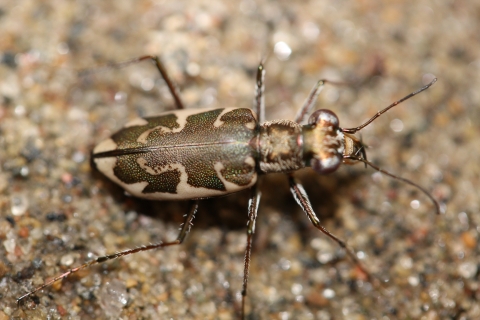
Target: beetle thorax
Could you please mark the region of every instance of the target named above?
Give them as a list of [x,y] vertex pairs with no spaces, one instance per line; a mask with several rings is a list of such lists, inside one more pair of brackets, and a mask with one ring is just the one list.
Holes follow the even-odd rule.
[[264,123],[260,127],[260,131],[258,140],[259,160],[259,168],[263,173],[278,172],[287,172],[296,170],[305,167],[303,156],[302,129],[300,125],[292,121],[284,120],[277,120]]

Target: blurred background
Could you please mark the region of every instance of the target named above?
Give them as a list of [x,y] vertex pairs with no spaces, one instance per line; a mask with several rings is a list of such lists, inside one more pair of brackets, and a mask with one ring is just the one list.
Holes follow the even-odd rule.
[[130,198],[90,167],[90,150],[136,116],[154,115],[174,107],[167,88],[155,69],[148,61],[120,69],[94,69],[147,54],[160,55],[189,108],[252,107],[255,72],[260,60],[266,58],[266,119],[292,119],[316,81],[322,78],[347,82],[345,86],[327,86],[318,99],[318,108],[328,108],[338,115],[342,127],[356,127],[384,107],[438,77],[436,85],[387,113],[361,132],[371,161],[382,168],[423,185],[442,205],[442,215],[436,216],[433,204],[419,190],[360,166],[342,166],[336,173],[321,177],[308,168],[298,173],[324,226],[355,250],[364,267],[386,284],[371,283],[336,244],[313,227],[290,195],[284,174],[264,177],[247,298],[248,319],[479,319],[479,180],[480,26],[480,3],[472,1],[270,1],[258,0],[228,1],[12,1],[0,2],[0,319],[70,318],[75,319],[122,318],[229,319],[238,317],[246,235],[248,192],[204,201],[185,244],[162,251],[147,252],[92,267],[40,292],[18,308],[15,299],[50,278],[100,255],[175,237],[187,207],[183,202],[154,203]]

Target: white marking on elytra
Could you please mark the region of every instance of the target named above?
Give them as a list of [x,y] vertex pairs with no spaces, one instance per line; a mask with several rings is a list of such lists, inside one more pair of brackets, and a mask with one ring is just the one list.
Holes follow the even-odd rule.
[[[147,185],[145,182],[128,185],[122,184],[127,191],[133,195],[139,197],[158,200],[158,199],[175,200],[184,199],[184,195],[188,194],[193,198],[206,198],[224,195],[227,191],[216,190],[205,188],[192,186],[187,182],[188,176],[184,166],[178,162],[174,164],[170,164],[162,168],[154,168],[156,169],[149,168],[149,170],[154,170],[155,172],[177,170],[180,172],[180,181],[177,187],[177,193],[175,194],[158,192],[149,194],[142,193],[143,188]],[[251,186],[257,181],[257,175],[255,174],[251,182],[248,186],[239,186],[224,179],[220,173],[220,171],[224,166],[220,163],[216,163],[214,167],[220,180],[224,183],[228,193],[238,192]],[[135,189],[131,187],[135,185]]]
[[[224,121],[220,120],[223,115],[234,110],[237,110],[237,108],[225,108],[222,112],[217,118],[213,124],[215,128],[221,127],[224,123]],[[252,116],[256,119],[244,124],[248,129],[254,129],[257,123],[258,117],[257,119],[257,115],[253,112],[252,111]]]
[[[136,161],[148,174],[157,175],[168,171],[177,170],[180,172],[180,181],[177,187],[177,193],[163,193],[159,192],[151,193],[144,193],[142,192],[149,183],[145,181],[130,184],[126,184],[116,177],[113,170],[116,164],[116,157],[108,157],[106,158],[96,158],[95,162],[97,166],[106,176],[124,189],[128,195],[146,199],[155,200],[161,199],[164,200],[183,200],[185,194],[189,194],[194,198],[206,198],[224,195],[225,191],[211,189],[191,186],[187,181],[188,177],[184,166],[179,163],[170,164],[163,167],[157,167],[153,168],[146,165],[146,160],[141,157]],[[251,182],[246,186],[239,186],[233,183],[227,181],[221,176],[220,172],[223,168],[222,163],[216,163],[215,169],[220,179],[224,184],[228,193],[238,192],[251,186],[257,181],[257,173],[254,174]],[[246,163],[250,164],[254,164],[254,160],[247,158]]]
[[[187,117],[193,114],[197,114],[199,112],[190,112],[193,110],[182,110],[174,112],[177,117],[176,122],[179,126],[176,128],[170,128],[163,126],[159,126],[146,130],[137,138],[137,142],[142,143],[147,143],[147,139],[151,132],[161,130],[162,133],[179,133],[184,129],[187,122]],[[168,112],[158,115],[161,117],[173,112]],[[148,125],[148,121],[141,119],[144,120]]]
[[[209,108],[205,109],[188,109],[165,112],[155,116],[155,118],[165,116],[171,114],[175,114],[178,127],[173,129],[166,127],[162,126],[158,126],[154,128],[149,129],[144,132],[137,138],[137,142],[142,143],[146,143],[147,138],[150,133],[156,130],[162,130],[163,133],[178,133],[182,131],[185,127],[187,123],[187,119],[189,116],[207,112],[220,109],[218,108]],[[148,124],[147,120],[143,118],[136,118],[127,123],[125,127],[139,126],[143,126]],[[215,128],[223,125],[223,121],[219,121],[220,117],[227,113],[236,109],[237,108],[225,108],[214,123]],[[246,126],[249,127],[253,124],[252,130],[255,125],[254,121],[251,125],[250,123]]]
[[217,128],[221,127],[224,123],[224,121],[220,120],[222,116],[226,113],[231,112],[229,111],[235,110],[231,108],[227,108],[221,112],[218,116],[214,123],[213,124],[214,127]]
[[154,131],[160,131],[167,133],[165,132],[169,132],[173,131],[169,128],[162,126],[158,126],[144,131],[143,133],[138,136],[137,141],[137,142],[145,144],[147,143],[147,139],[150,133]]
[[[192,115],[195,115],[208,112],[210,111],[222,109],[220,108],[209,108],[205,109],[187,109],[177,110],[174,112],[177,117],[177,122],[179,125],[179,127],[172,130],[168,129],[167,133],[168,132],[179,132],[183,130],[187,122],[187,118]],[[223,125],[223,122],[218,120],[223,114],[227,113],[236,109],[237,108],[225,108],[214,123],[215,128],[220,126],[217,123],[217,121],[222,123]],[[160,116],[168,114],[169,113],[163,113],[165,114],[160,114]]]
[[124,129],[125,128],[136,126],[144,126],[148,124],[148,121],[146,119],[142,118],[136,118],[128,122],[124,125]]
[[256,165],[255,159],[254,158],[250,156],[251,157],[247,157],[244,162],[249,165],[253,167],[257,166]]
[[[256,121],[252,121],[244,124],[247,128],[252,130],[256,128],[254,127],[258,124],[257,123]],[[255,117],[256,119],[256,114]]]
[[[256,183],[257,179],[257,173],[255,172],[253,173],[252,178],[248,185],[243,186],[239,186],[234,183],[227,181],[221,173],[221,171],[225,168],[224,164],[220,162],[216,162],[214,165],[214,168],[216,172],[219,179],[224,183],[226,190],[227,193],[233,193],[248,188]],[[252,168],[256,167],[255,166],[255,162],[253,158],[250,157],[246,158],[245,163],[252,165]]]
[[[184,199],[186,193],[187,194],[191,195],[195,198],[203,198],[224,195],[225,191],[209,189],[208,188],[194,187],[187,183],[188,176],[183,165],[179,164],[170,164],[170,166],[179,170],[181,174],[180,178],[180,182],[177,187],[177,195],[174,199]],[[239,186],[232,183],[226,182],[217,170],[217,175],[224,184],[228,191],[226,192],[236,192],[242,190],[251,186],[256,182],[256,176],[248,186]],[[216,170],[216,163],[214,167]],[[168,197],[170,194],[167,194]]]
[[[117,183],[121,183],[119,179],[117,179],[115,175],[113,170],[116,164],[117,159],[114,157],[108,157],[104,158],[95,158],[93,159],[96,165],[97,169],[108,177],[108,178]],[[98,153],[116,150],[118,145],[110,138],[103,141],[96,146],[93,151],[93,154]]]
[[[107,157],[103,158],[94,158],[94,161],[98,170],[108,177],[111,180],[119,184],[123,187],[125,185],[115,176],[114,171],[113,171],[116,165],[117,160],[116,157]],[[110,150],[106,150],[104,151],[108,151]]]
[[[147,144],[147,139],[150,133],[157,130],[161,130],[163,134],[164,133],[177,133],[182,131],[185,127],[187,123],[187,119],[189,116],[220,109],[218,108],[209,108],[205,109],[192,109],[178,110],[174,112],[171,111],[162,113],[154,117],[161,117],[170,114],[174,113],[176,115],[178,127],[173,129],[163,126],[159,126],[146,130],[135,140],[139,143]],[[107,139],[99,144],[94,150],[94,154],[95,153],[114,150],[118,147],[112,139]],[[143,126],[148,125],[148,121],[143,118],[135,118],[127,123],[124,127],[127,128],[135,126]],[[225,108],[215,121],[213,125],[218,128],[225,123],[219,119],[227,113],[237,109],[238,108]],[[248,129],[255,129],[257,117],[256,114],[252,112],[252,114],[255,120],[244,124]],[[108,146],[111,146],[110,149],[104,149],[100,150],[100,146],[108,140],[114,144],[112,145],[108,144]]]
[[113,139],[109,138],[100,143],[94,148],[93,153],[94,154],[109,151],[116,150],[118,146],[114,141]]
[[147,165],[147,161],[144,157],[140,157],[136,159],[136,160],[139,166],[147,173],[151,175],[158,175],[163,173],[166,172],[174,170],[174,168],[171,164],[161,167],[163,166],[158,166],[154,167]]

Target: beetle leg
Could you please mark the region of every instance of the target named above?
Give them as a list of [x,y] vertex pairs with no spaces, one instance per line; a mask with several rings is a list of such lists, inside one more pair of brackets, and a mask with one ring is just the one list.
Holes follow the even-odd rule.
[[289,178],[290,190],[294,197],[296,201],[305,213],[313,225],[319,230],[337,243],[341,247],[347,252],[348,256],[352,259],[355,264],[367,277],[370,282],[373,278],[368,271],[364,268],[358,259],[354,251],[347,247],[346,243],[327,230],[323,225],[322,227],[320,220],[315,213],[312,207],[309,199],[303,187],[293,176],[294,175],[289,174],[288,176]]
[[298,110],[296,115],[295,118],[295,122],[302,124],[304,122],[307,115],[311,114],[313,108],[317,100],[318,96],[322,90],[326,82],[328,82],[327,80],[323,79],[318,81],[312,89],[304,103],[302,107]]
[[166,83],[173,98],[177,109],[185,109],[184,105],[177,90],[176,86],[169,76],[163,64],[158,56],[146,55],[148,56],[143,56],[133,59],[129,61],[125,62],[125,64],[135,63],[146,60],[151,60],[155,65],[157,69],[160,73],[165,82]]
[[175,102],[176,109],[185,109],[184,105],[177,90],[176,86],[169,76],[163,64],[158,56],[146,55],[122,62],[116,63],[109,63],[107,66],[93,70],[83,70],[79,75],[86,75],[94,73],[100,71],[104,69],[115,68],[121,68],[137,63],[141,62],[145,60],[151,60],[155,65],[168,87],[171,94]]
[[244,319],[245,313],[245,301],[247,293],[247,289],[249,272],[251,257],[252,244],[258,210],[261,194],[258,189],[258,183],[252,187],[248,207],[248,212],[247,235],[247,243],[245,252],[244,267],[244,273],[242,293],[241,319]]
[[166,83],[175,102],[176,108],[179,109],[185,109],[184,105],[178,93],[177,88],[173,81],[169,77],[167,72],[163,65],[163,64],[158,56],[145,56],[140,58],[141,59],[151,59],[155,64],[162,77]]
[[63,279],[76,272],[94,265],[110,260],[129,255],[139,252],[168,247],[169,246],[178,245],[182,243],[191,228],[193,220],[198,208],[198,201],[194,201],[191,206],[189,213],[185,217],[185,221],[181,226],[179,235],[175,241],[167,242],[161,242],[154,244],[147,245],[114,253],[109,255],[98,257],[95,259],[80,266],[73,268],[54,278],[42,285],[18,298],[16,303],[19,303],[26,298],[48,286],[52,285],[55,282]]
[[306,119],[307,115],[310,115],[313,110],[319,94],[322,90],[325,84],[327,83],[339,86],[346,85],[350,84],[346,82],[342,82],[332,81],[325,79],[321,79],[315,84],[308,96],[303,105],[298,111],[295,117],[295,122],[300,123],[298,124],[303,124]]
[[265,103],[264,94],[265,84],[264,86],[265,73],[264,62],[262,61],[259,65],[257,69],[255,92],[254,107],[258,117],[258,123],[263,123],[265,119]]

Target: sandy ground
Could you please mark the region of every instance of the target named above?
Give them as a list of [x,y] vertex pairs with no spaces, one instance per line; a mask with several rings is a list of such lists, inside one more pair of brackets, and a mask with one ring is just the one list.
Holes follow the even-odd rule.
[[80,76],[79,71],[147,54],[161,55],[188,108],[252,106],[255,69],[262,57],[267,57],[266,95],[267,119],[292,119],[315,82],[321,78],[349,82],[344,86],[329,86],[322,92],[317,106],[335,111],[344,127],[355,127],[385,106],[424,85],[435,76],[439,79],[433,87],[391,111],[361,132],[370,160],[383,168],[421,184],[442,203],[442,215],[436,216],[432,202],[416,189],[359,166],[344,166],[329,176],[317,176],[310,168],[297,173],[325,226],[354,249],[367,270],[387,283],[369,282],[337,245],[313,228],[292,198],[284,175],[271,175],[262,180],[262,194],[247,299],[248,319],[479,319],[479,207],[480,37],[480,4],[472,1],[372,1],[180,1],[2,1],[0,9],[0,319],[237,319],[242,278],[248,192],[203,202],[194,227],[185,244],[165,250],[143,253],[92,267],[46,289],[17,307],[15,299],[53,276],[99,255],[175,237],[187,204],[175,202],[157,203],[132,199],[90,167],[89,154],[94,145],[111,135],[130,119],[171,109],[173,104],[164,83],[149,62]]

